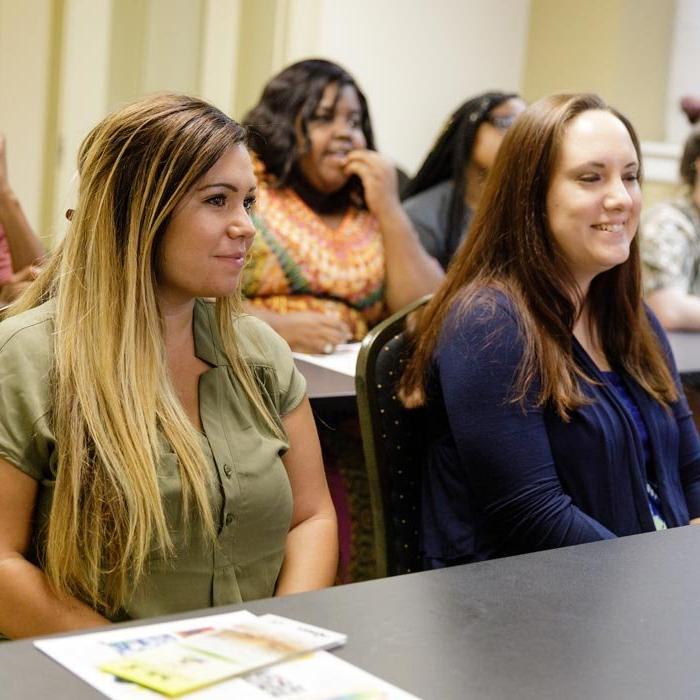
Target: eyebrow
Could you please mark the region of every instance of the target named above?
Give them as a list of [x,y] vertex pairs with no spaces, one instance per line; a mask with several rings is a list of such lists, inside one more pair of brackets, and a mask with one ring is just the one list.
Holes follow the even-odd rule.
[[[334,112],[336,108],[336,104],[326,105],[320,104],[315,108],[315,113],[326,112]],[[361,108],[359,109],[353,109],[348,112],[351,115],[361,116],[363,112]]]
[[[201,191],[210,188],[223,187],[237,193],[239,192],[239,188],[229,183],[223,182],[218,183],[213,183],[204,185],[196,189],[196,191]],[[256,184],[254,184],[248,189],[248,193],[253,192],[256,188]]]
[[[603,169],[606,167],[605,163],[594,161],[590,161],[578,167],[593,167]],[[631,161],[626,164],[624,168],[634,167],[638,167],[639,163],[635,160],[636,161]]]

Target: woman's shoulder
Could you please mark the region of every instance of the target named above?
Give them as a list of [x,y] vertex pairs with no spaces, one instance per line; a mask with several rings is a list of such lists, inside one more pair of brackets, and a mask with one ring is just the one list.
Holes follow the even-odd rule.
[[275,363],[282,358],[291,358],[291,350],[286,342],[269,324],[250,314],[242,314],[235,319],[234,326],[241,353],[248,361],[257,364],[266,364]]
[[451,357],[456,353],[462,357],[489,359],[495,354],[504,359],[510,352],[519,357],[522,353],[523,339],[523,330],[516,304],[507,293],[497,288],[483,287],[463,294],[454,300],[445,318],[436,349],[438,357]]
[[265,322],[249,314],[242,314],[235,319],[234,328],[240,352],[245,362],[255,371],[261,371],[263,376],[274,377],[269,385],[265,379],[264,381],[275,398],[276,411],[283,416],[296,407],[305,395],[306,382],[295,366],[291,351],[286,341],[280,336]]
[[446,180],[435,185],[404,200],[403,206],[409,215],[412,213],[419,215],[427,209],[431,211],[440,210],[448,205],[453,189],[453,182],[450,180]]
[[[242,313],[234,318],[233,323],[234,342],[240,357],[254,371],[260,370],[263,376],[274,377],[274,385],[280,387],[281,392],[289,398],[303,395],[305,384],[295,366],[289,345],[265,322],[249,314]],[[200,357],[220,366],[228,364],[222,341],[217,328],[215,303],[198,298],[195,309],[195,328],[196,344]],[[285,409],[285,404],[280,404],[281,409]]]
[[[252,315],[243,312],[234,318],[233,327],[238,351],[248,364],[255,365],[271,366],[275,367],[292,363],[291,351],[285,340],[280,336],[265,322]],[[195,316],[196,334],[198,329],[205,329],[206,343],[212,343],[220,358],[225,355],[222,342],[217,329],[215,303],[198,298]]]
[[516,304],[511,296],[505,291],[499,288],[491,286],[483,286],[472,290],[466,290],[454,299],[448,312],[446,325],[452,325],[466,327],[489,325],[506,326],[519,325],[518,320],[519,315]]
[[51,349],[51,340],[54,330],[55,300],[49,300],[43,304],[3,320],[0,324],[0,355],[4,364],[11,355],[18,354],[36,363],[44,354],[48,359]]
[[[50,403],[50,375],[53,362],[54,302],[49,302],[11,317],[0,323],[0,425],[0,451],[13,464],[19,465],[28,461],[26,440],[30,434],[34,436],[31,442],[35,445],[40,443],[39,433],[45,438],[51,431],[45,426],[37,433],[36,421],[46,414]],[[40,471],[31,474],[40,479]]]
[[[270,365],[279,360],[287,357],[291,360],[291,351],[287,343],[265,322],[252,315],[243,312],[234,317],[233,326],[237,347],[242,357],[252,364]],[[216,311],[215,302],[197,298],[195,310],[195,334],[203,338],[207,345],[212,344],[220,356],[224,356],[223,344],[217,330]]]
[[52,399],[49,382],[53,353],[54,313],[54,301],[42,305],[8,318],[0,324],[0,456],[35,479],[47,478],[51,445],[54,441],[52,430],[47,419]]
[[451,196],[454,186],[453,180],[444,180],[410,197],[405,200],[405,205],[410,205],[434,201],[441,201]]
[[646,237],[653,235],[659,230],[663,230],[672,227],[693,236],[700,228],[700,213],[691,200],[686,197],[679,197],[675,199],[660,202],[649,208],[642,217],[642,226],[643,232]]
[[526,356],[527,341],[515,301],[503,290],[485,287],[470,292],[454,302],[443,325],[433,357],[433,367],[440,379],[443,393],[458,393],[464,389],[466,382],[471,389],[486,392],[512,392],[517,374]]

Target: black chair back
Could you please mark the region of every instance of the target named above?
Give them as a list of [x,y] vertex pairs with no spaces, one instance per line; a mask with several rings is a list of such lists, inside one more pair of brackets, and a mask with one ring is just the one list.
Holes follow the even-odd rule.
[[406,329],[406,321],[409,314],[425,304],[431,296],[426,296],[409,305],[372,329],[363,341],[358,358],[356,377],[356,390],[364,453],[371,501],[378,576],[394,575],[418,571],[422,568],[419,547],[420,489],[420,474],[422,458],[422,409],[406,410],[397,397],[397,386],[407,359],[408,347]]

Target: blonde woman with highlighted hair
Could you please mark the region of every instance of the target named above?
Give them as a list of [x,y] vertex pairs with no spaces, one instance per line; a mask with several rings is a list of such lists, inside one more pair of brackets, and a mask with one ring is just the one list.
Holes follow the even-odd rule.
[[250,216],[257,187],[241,126],[209,104],[184,96],[161,95],[135,103],[106,118],[86,137],[79,154],[80,187],[77,206],[65,238],[40,276],[0,324],[0,633],[11,638],[44,634],[318,588],[333,583],[337,557],[336,521],[324,476],[318,441],[302,378],[293,365],[288,346],[267,325],[241,312],[238,281],[255,232]]

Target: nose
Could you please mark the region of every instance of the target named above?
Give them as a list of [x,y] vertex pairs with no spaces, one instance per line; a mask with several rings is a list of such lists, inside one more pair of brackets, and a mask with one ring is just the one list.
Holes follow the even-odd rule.
[[607,209],[624,209],[632,206],[632,197],[628,189],[627,182],[621,178],[615,178],[611,183],[606,194],[604,204]]
[[241,238],[252,239],[256,233],[255,227],[247,211],[246,211],[241,215],[237,215],[228,225],[226,229],[227,236],[232,239]]
[[333,137],[340,138],[351,139],[351,131],[350,120],[344,117],[339,115],[334,119],[333,124]]

